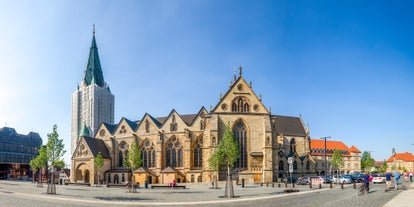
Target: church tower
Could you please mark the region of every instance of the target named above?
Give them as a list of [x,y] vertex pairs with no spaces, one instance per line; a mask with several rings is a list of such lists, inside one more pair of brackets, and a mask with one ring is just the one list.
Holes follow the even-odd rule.
[[108,85],[104,80],[95,38],[95,26],[93,29],[93,36],[88,60],[84,75],[80,85],[72,95],[72,108],[71,131],[71,155],[74,152],[80,135],[94,136],[99,125],[103,122],[113,124],[114,120],[114,96],[111,92]]

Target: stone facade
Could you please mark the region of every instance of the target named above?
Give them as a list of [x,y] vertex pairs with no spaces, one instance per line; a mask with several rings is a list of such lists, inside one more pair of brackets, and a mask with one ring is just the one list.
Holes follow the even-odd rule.
[[[102,122],[92,135],[83,134],[80,138],[76,137],[77,141],[72,158],[72,175],[72,182],[96,182],[96,169],[93,162],[98,152],[105,152],[105,166],[99,171],[105,175],[104,180],[108,183],[122,183],[128,181],[132,174],[129,169],[124,167],[125,159],[128,153],[130,145],[137,139],[143,161],[142,167],[133,173],[136,182],[167,183],[173,180],[179,182],[211,182],[215,172],[208,166],[208,160],[222,138],[228,123],[231,127],[239,146],[240,156],[232,173],[235,180],[239,182],[243,179],[247,183],[274,182],[288,175],[288,158],[292,156],[293,176],[315,173],[315,162],[310,155],[310,139],[308,130],[304,125],[301,117],[272,115],[270,110],[262,103],[261,96],[257,96],[253,90],[252,85],[247,83],[242,74],[242,67],[238,76],[235,75],[227,92],[220,99],[216,106],[209,111],[203,107],[195,114],[182,115],[173,109],[166,117],[156,117],[146,114],[138,121],[133,121],[123,118],[116,124],[112,124],[111,120]],[[80,122],[98,114],[105,114],[109,117],[113,117],[111,109],[107,111],[94,107],[84,114],[82,119],[74,124],[79,128],[75,128],[73,136],[80,132]],[[112,95],[107,95],[103,98],[98,97],[106,106],[113,105]],[[224,179],[226,171],[219,172],[219,179]],[[75,97],[84,97],[77,95],[79,90],[74,93],[75,99],[74,104],[79,105]],[[96,126],[85,121],[87,127]],[[87,87],[96,87],[92,81]],[[75,114],[83,114],[74,110]]]
[[394,156],[390,156],[387,160],[387,167],[388,165],[387,171],[392,172],[398,170],[396,171],[405,172],[414,172],[414,155],[408,152],[404,152],[406,153],[397,153],[395,154],[395,158],[394,160]]

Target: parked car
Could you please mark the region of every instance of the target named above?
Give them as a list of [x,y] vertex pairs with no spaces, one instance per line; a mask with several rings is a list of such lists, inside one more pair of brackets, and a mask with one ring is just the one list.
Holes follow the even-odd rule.
[[351,179],[347,177],[345,177],[342,175],[339,176],[339,179],[336,175],[334,176],[333,177],[332,182],[339,183],[343,183],[348,184],[352,183]]
[[310,179],[312,179],[308,176],[304,176],[306,177],[299,177],[296,182],[296,184],[301,185],[308,185],[310,183]]
[[345,176],[343,177],[349,178],[350,178],[350,179],[352,183],[357,182],[358,182],[358,178],[352,174],[346,174],[342,176]]
[[386,178],[385,175],[379,174],[375,174],[374,176],[373,174],[373,178],[372,182],[375,183],[384,183],[386,182]]

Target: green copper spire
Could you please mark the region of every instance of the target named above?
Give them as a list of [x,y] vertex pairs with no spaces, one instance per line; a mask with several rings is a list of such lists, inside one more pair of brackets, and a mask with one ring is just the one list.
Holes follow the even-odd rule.
[[82,128],[81,132],[80,132],[79,136],[85,136],[89,137],[90,135],[90,133],[88,128],[85,124]]
[[88,86],[92,84],[95,84],[101,87],[104,87],[104,80],[102,70],[98,53],[98,49],[96,45],[95,34],[95,25],[93,28],[93,37],[90,49],[89,57],[86,69],[85,70],[83,79]]

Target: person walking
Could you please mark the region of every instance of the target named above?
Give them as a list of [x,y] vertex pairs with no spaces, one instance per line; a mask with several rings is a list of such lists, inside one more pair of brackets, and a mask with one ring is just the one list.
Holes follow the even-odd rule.
[[392,174],[389,172],[387,172],[386,175],[386,188],[385,190],[386,192],[390,190],[390,188],[392,181]]
[[411,182],[413,182],[413,175],[412,170],[409,174],[410,183]]

